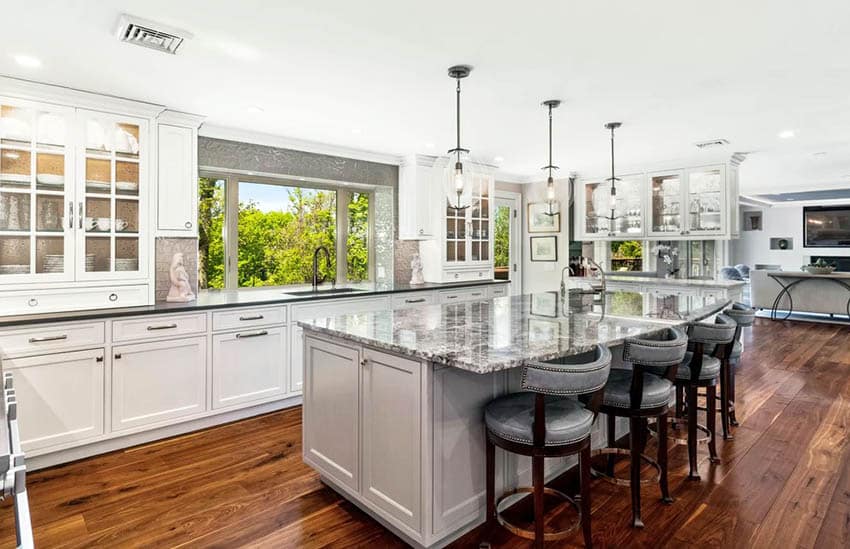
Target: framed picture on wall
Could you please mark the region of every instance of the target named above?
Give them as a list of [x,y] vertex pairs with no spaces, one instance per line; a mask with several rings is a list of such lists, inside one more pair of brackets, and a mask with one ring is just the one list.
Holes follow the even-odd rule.
[[528,213],[528,233],[543,233],[560,232],[560,206],[559,202],[555,201],[552,208],[556,213],[549,215],[549,204],[545,202],[535,203],[530,203],[527,205]]
[[531,261],[550,262],[557,262],[558,258],[557,249],[557,236],[536,236],[530,238],[530,255]]

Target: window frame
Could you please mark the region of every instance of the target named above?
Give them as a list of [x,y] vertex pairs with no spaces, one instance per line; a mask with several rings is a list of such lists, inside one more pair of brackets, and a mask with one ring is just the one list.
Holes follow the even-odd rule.
[[305,189],[331,191],[336,192],[336,285],[349,283],[348,276],[347,245],[349,230],[348,205],[354,193],[368,194],[368,222],[367,239],[368,261],[368,276],[366,280],[350,281],[354,283],[369,283],[375,281],[375,186],[355,184],[343,182],[332,182],[300,177],[289,177],[266,174],[259,175],[238,171],[201,169],[197,177],[224,181],[224,220],[223,225],[224,265],[224,290],[243,290],[287,288],[309,284],[309,280],[299,284],[273,286],[243,287],[238,286],[238,221],[239,183],[269,184],[284,187],[300,187]]

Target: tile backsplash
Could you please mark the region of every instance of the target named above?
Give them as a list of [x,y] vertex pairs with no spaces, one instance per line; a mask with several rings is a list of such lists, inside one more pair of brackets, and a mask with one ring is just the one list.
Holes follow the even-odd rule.
[[188,274],[193,291],[197,296],[198,290],[198,238],[183,238],[161,237],[156,239],[155,262],[155,302],[165,302],[171,285],[169,275],[172,258],[175,253],[183,253],[185,267]]

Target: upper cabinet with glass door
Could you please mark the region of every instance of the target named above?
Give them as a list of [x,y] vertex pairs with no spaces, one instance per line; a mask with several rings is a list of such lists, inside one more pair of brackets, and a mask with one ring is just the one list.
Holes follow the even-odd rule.
[[687,218],[686,235],[705,235],[720,234],[723,230],[723,222],[725,190],[724,166],[713,166],[704,168],[690,169],[686,171],[687,180],[686,191]]
[[146,196],[145,157],[147,150],[148,120],[89,111],[79,111],[78,122],[84,141],[79,148],[78,169],[78,228],[86,235],[78,240],[77,249],[78,279],[135,278],[145,272],[145,248],[139,240],[144,231],[146,202],[140,198]]
[[656,236],[678,236],[683,234],[684,226],[682,219],[683,208],[682,204],[683,196],[683,185],[684,175],[682,171],[671,171],[648,174],[650,196],[649,211],[649,234]]
[[73,236],[71,224],[74,192],[72,170],[72,156],[73,144],[70,138],[74,109],[44,105],[11,99],[0,98],[0,284],[67,281],[73,278]]
[[589,182],[584,184],[584,209],[585,215],[584,234],[588,239],[614,237],[627,237],[636,238],[644,235],[644,210],[643,201],[645,177],[641,174],[621,176],[616,186],[616,194],[613,200],[614,218],[612,223],[611,217],[612,201],[610,182]]

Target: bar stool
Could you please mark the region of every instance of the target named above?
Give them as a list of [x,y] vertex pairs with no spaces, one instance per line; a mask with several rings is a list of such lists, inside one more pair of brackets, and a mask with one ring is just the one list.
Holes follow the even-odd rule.
[[[697,443],[708,442],[710,459],[711,463],[719,463],[716,448],[715,434],[716,416],[716,389],[721,373],[722,363],[728,363],[726,358],[727,346],[731,346],[737,325],[734,320],[720,313],[713,323],[703,322],[691,323],[688,328],[689,350],[676,375],[676,427],[687,413],[687,440],[676,439],[677,443],[687,443],[689,458],[689,480],[699,481],[697,461]],[[698,424],[698,388],[706,388],[706,426]],[[697,439],[697,430],[706,433],[706,438]],[[713,354],[705,354],[707,345]]]
[[748,305],[736,302],[729,308],[724,311],[724,314],[736,321],[737,325],[735,333],[734,344],[730,352],[728,359],[730,366],[728,370],[728,379],[727,384],[728,388],[726,400],[728,404],[728,416],[729,422],[733,427],[738,425],[735,413],[735,377],[736,371],[740,364],[743,352],[742,333],[742,329],[746,327],[751,327],[754,323],[756,310]]
[[[606,347],[600,345],[587,352],[546,362],[530,362],[522,368],[522,389],[529,392],[514,393],[497,398],[486,406],[484,414],[486,429],[486,508],[488,522],[496,518],[500,524],[515,535],[535,541],[535,547],[542,548],[545,541],[564,539],[581,524],[586,548],[592,546],[590,519],[590,453],[591,431],[602,397],[602,391],[610,373],[611,353]],[[528,456],[532,459],[532,488],[518,488],[503,495],[497,503],[495,496],[495,446],[512,453]],[[573,498],[544,485],[544,459],[548,457],[560,457],[579,453],[580,483],[580,507]],[[554,495],[570,503],[578,511],[579,519],[568,528],[554,532],[544,532],[544,494]],[[515,493],[533,493],[534,530],[523,529],[507,521],[502,515],[507,499]],[[588,395],[587,404],[572,397]]]
[[[641,529],[644,525],[641,518],[640,485],[659,482],[663,502],[669,504],[673,501],[669,493],[667,477],[667,421],[674,378],[687,350],[687,337],[680,329],[668,328],[653,336],[626,339],[623,345],[623,361],[632,365],[632,370],[613,369],[606,384],[601,411],[607,415],[608,447],[593,451],[592,455],[608,455],[608,466],[605,472],[593,469],[594,475],[614,484],[630,486],[632,503],[632,525]],[[657,418],[658,456],[657,462],[643,454],[646,442],[646,418]],[[616,417],[629,417],[630,439],[629,450],[614,447],[616,442],[615,427]],[[630,455],[630,477],[629,481],[614,476],[613,466],[614,455]],[[640,480],[640,463],[641,459],[653,466],[659,474],[655,479]]]

